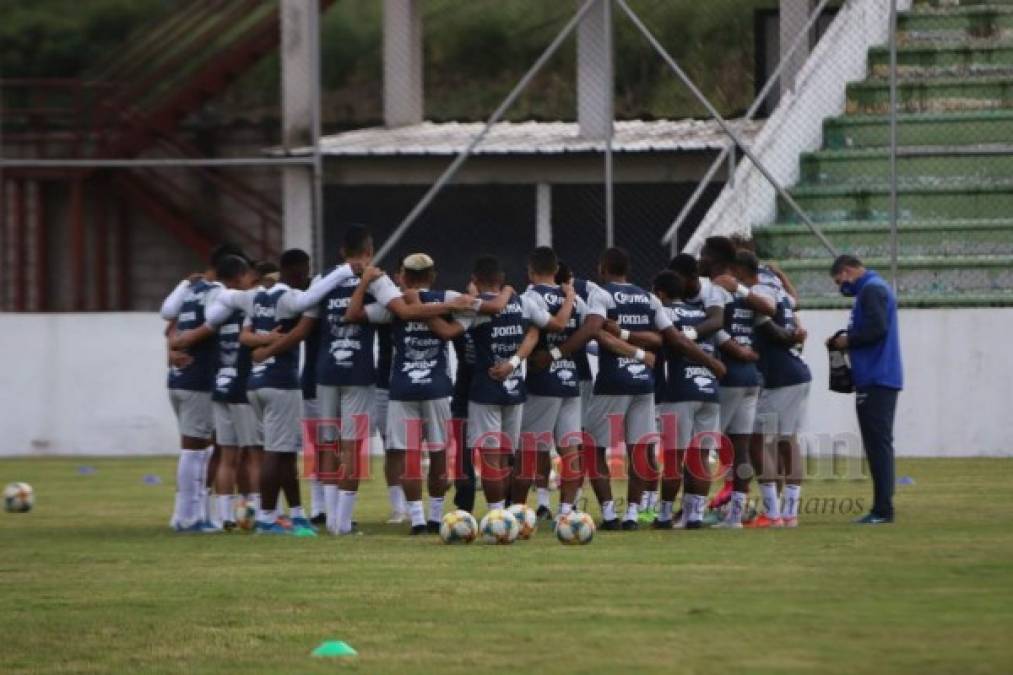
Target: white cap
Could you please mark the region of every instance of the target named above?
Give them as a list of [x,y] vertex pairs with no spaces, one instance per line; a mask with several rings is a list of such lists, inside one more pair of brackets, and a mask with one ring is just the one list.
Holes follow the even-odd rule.
[[405,269],[416,271],[423,271],[433,268],[435,264],[432,258],[425,253],[417,253],[407,256],[404,260],[403,265]]

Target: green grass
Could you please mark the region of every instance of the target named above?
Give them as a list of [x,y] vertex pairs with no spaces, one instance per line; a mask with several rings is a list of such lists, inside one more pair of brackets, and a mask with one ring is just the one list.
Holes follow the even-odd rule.
[[[367,533],[362,537],[305,539],[171,534],[167,527],[174,459],[24,459],[0,461],[0,482],[24,480],[36,487],[37,507],[30,515],[0,514],[0,672],[57,672],[442,672],[849,672],[1008,672],[1013,650],[1013,541],[1009,459],[900,461],[897,475],[913,475],[917,484],[897,488],[898,524],[862,529],[849,524],[852,514],[804,515],[799,530],[600,533],[589,547],[561,547],[544,527],[533,540],[508,547],[446,547],[432,537],[408,538],[401,527],[382,525],[387,505],[381,480],[369,481],[357,514]],[[826,480],[808,483],[804,497],[869,500],[868,481]],[[352,660],[326,661],[310,658],[309,652],[324,639],[344,639],[360,652]],[[158,473],[167,484],[152,487],[141,482],[145,473]],[[95,475],[78,475],[81,463],[97,467]]]

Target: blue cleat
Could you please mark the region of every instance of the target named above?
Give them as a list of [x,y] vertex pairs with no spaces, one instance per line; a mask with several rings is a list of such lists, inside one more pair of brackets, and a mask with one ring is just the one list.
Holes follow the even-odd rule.
[[863,525],[874,525],[889,524],[893,523],[893,517],[887,518],[870,513],[862,517],[853,521],[854,524]]
[[255,534],[280,535],[287,535],[292,532],[276,522],[268,523],[257,521],[254,528]]
[[294,536],[303,537],[314,537],[318,534],[317,530],[308,519],[301,517],[292,519],[292,527],[290,531]]

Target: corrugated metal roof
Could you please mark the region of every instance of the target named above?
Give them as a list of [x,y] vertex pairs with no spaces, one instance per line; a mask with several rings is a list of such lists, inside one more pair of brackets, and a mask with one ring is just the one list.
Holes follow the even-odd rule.
[[[482,129],[483,123],[424,123],[396,128],[369,128],[325,136],[321,140],[322,155],[352,157],[375,156],[444,156],[455,155],[462,151]],[[711,150],[723,148],[726,137],[717,122],[693,120],[661,120],[657,121],[617,121],[612,150],[618,153],[636,153]],[[502,122],[496,124],[475,150],[478,155],[533,154],[552,154],[600,152],[606,148],[604,142],[579,137],[578,124],[569,122]],[[750,142],[763,124],[735,120],[730,124]],[[309,149],[299,149],[297,154]]]

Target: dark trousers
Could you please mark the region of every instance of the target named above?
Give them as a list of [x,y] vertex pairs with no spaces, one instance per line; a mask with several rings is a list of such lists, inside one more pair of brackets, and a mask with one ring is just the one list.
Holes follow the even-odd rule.
[[892,501],[895,483],[895,467],[893,441],[893,427],[898,394],[898,390],[874,386],[857,390],[856,410],[866,456],[874,485],[874,499],[871,511],[876,516],[893,519],[894,513]]
[[459,440],[461,467],[463,476],[460,471],[455,479],[455,490],[454,503],[457,508],[473,513],[476,493],[476,475],[473,463],[473,452],[467,448],[466,413],[459,416],[458,412],[454,413],[455,434]]

